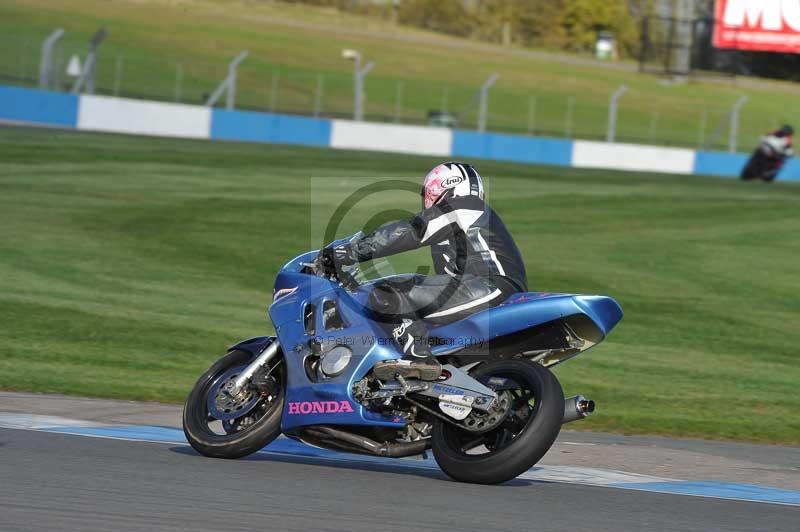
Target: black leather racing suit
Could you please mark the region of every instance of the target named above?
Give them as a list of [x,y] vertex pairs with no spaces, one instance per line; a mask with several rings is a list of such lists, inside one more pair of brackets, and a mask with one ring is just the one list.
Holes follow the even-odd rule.
[[419,213],[411,219],[387,223],[374,231],[336,250],[337,261],[348,264],[392,255],[430,245],[436,275],[427,276],[419,275],[389,277],[376,283],[369,297],[368,307],[382,322],[400,324],[392,333],[406,354],[421,356],[421,352],[427,352],[427,327],[422,323],[423,319],[437,324],[451,323],[478,311],[498,305],[514,293],[527,290],[526,271],[520,251],[501,219],[488,204],[476,196],[451,198]]

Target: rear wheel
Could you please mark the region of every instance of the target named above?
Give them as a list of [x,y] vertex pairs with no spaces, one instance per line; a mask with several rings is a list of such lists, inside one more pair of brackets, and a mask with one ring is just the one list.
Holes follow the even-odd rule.
[[432,433],[432,448],[435,459],[445,473],[456,480],[484,484],[496,484],[515,478],[538,462],[551,447],[559,433],[563,419],[564,399],[560,383],[547,368],[528,360],[510,360],[488,363],[470,374],[490,387],[497,386],[498,402],[506,413],[500,422],[492,412],[483,419],[474,411],[464,422],[471,427],[471,431],[443,421],[436,423]]
[[203,455],[218,458],[238,458],[254,453],[266,446],[280,434],[280,424],[284,401],[285,379],[285,365],[282,356],[275,357],[268,366],[257,372],[252,380],[259,383],[257,388],[250,386],[235,398],[228,394],[226,388],[252,360],[253,356],[245,351],[235,350],[220,359],[205,372],[196,383],[184,407],[183,416],[183,429],[187,439],[193,448]]

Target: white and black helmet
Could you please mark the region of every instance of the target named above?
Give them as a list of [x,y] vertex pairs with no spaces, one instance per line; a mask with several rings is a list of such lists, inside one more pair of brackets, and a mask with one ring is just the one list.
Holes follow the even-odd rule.
[[426,209],[438,204],[448,198],[457,197],[476,196],[484,200],[484,189],[482,179],[474,167],[468,164],[459,162],[448,162],[437,165],[426,175],[421,193],[422,197],[423,208]]

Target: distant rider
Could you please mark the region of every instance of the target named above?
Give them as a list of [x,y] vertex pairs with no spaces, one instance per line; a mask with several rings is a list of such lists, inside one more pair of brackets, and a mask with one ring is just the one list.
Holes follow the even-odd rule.
[[760,179],[767,181],[773,181],[789,157],[793,156],[793,128],[789,125],[784,125],[779,129],[763,137],[759,145],[742,171],[741,178],[745,180]]
[[348,265],[416,249],[430,245],[436,275],[410,275],[384,278],[375,284],[368,301],[368,308],[379,320],[393,325],[392,334],[404,354],[401,360],[383,362],[375,367],[376,378],[389,381],[399,375],[435,381],[441,374],[441,366],[432,355],[428,340],[428,330],[423,320],[438,324],[452,323],[478,311],[499,305],[513,293],[527,291],[526,271],[520,251],[501,219],[485,201],[482,178],[471,165],[458,162],[447,162],[434,167],[425,178],[422,190],[422,211],[410,219],[387,223],[372,232],[346,244],[323,250],[323,260],[330,264]]
[[788,125],[783,125],[779,130],[767,135],[762,138],[762,144],[766,145],[776,153],[786,157],[793,156],[793,137],[794,131],[792,126]]

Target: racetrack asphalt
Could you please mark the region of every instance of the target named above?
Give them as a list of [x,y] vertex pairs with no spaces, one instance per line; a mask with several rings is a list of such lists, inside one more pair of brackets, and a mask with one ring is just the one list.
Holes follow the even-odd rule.
[[[647,436],[631,436],[584,431],[569,430],[578,423],[565,426],[554,446],[541,462],[546,465],[596,468],[685,480],[749,483],[800,491],[800,448],[792,447],[681,439]],[[0,391],[0,412],[54,416],[121,425],[147,425],[179,428],[181,424],[181,405],[87,398],[50,394],[24,393]]]
[[280,457],[259,455],[237,461],[202,458],[186,446],[101,439],[12,429],[0,429],[0,531],[114,531],[154,530],[229,531],[240,530],[333,531],[486,530],[685,531],[796,531],[800,522],[800,508],[796,507],[520,480],[495,487],[450,482],[442,473],[371,464],[331,463],[307,457]]
[[[0,426],[28,428],[0,428],[0,531],[185,530],[348,530],[455,530],[718,531],[800,531],[800,452],[799,448],[616,435],[565,430],[540,466],[514,481],[498,486],[467,485],[451,481],[430,462],[323,456],[284,439],[274,450],[236,461],[204,459],[186,445],[179,430],[179,406],[0,391]],[[685,480],[649,485],[658,476]],[[683,494],[663,493],[677,488]],[[687,482],[687,478],[711,482]]]

